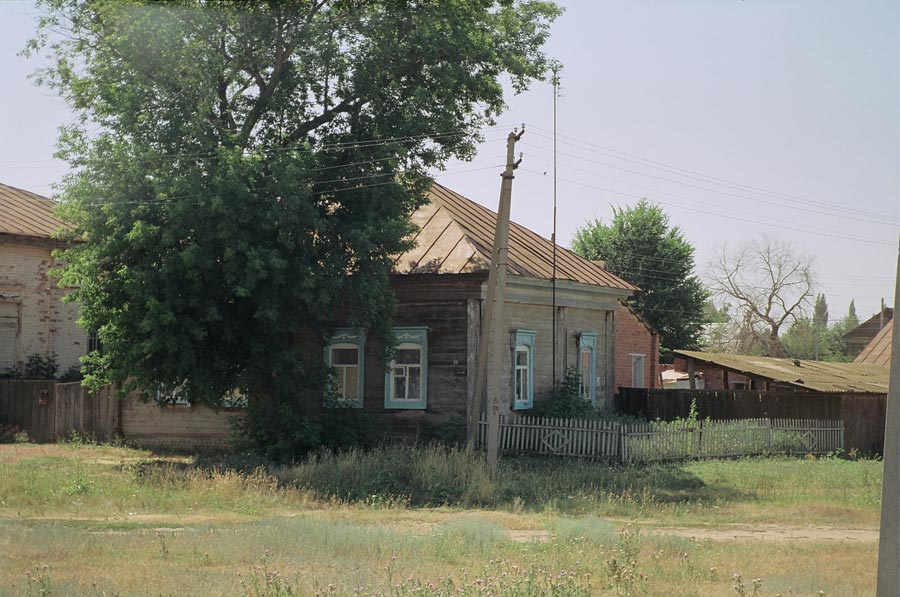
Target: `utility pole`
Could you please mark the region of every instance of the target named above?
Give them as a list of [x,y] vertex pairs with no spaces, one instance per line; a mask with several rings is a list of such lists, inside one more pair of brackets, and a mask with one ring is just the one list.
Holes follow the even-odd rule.
[[477,437],[480,413],[485,411],[487,418],[487,457],[490,465],[495,466],[499,453],[499,419],[502,399],[509,400],[508,391],[510,380],[504,383],[501,370],[504,357],[509,351],[504,332],[506,325],[505,309],[508,260],[508,246],[512,185],[515,171],[522,159],[515,161],[515,143],[524,135],[524,128],[507,136],[507,163],[503,173],[492,257],[487,284],[487,294],[482,310],[482,322],[474,392],[470,403],[468,427],[471,443]]
[[877,597],[897,597],[900,593],[900,316],[900,252],[898,252],[897,276],[895,286],[889,385],[888,389],[883,467],[883,481],[877,579]]

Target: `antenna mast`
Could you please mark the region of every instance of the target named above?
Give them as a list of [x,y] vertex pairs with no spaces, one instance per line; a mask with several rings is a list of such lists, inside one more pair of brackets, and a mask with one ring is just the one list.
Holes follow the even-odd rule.
[[552,75],[553,95],[553,208],[551,241],[552,245],[552,264],[551,287],[552,317],[552,396],[555,400],[557,396],[557,346],[558,342],[556,294],[557,276],[557,241],[556,237],[557,221],[557,103],[560,78],[559,77],[559,66],[554,66]]

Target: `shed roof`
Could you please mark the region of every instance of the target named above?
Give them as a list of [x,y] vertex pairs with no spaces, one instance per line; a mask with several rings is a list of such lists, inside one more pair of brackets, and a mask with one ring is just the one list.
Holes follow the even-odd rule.
[[44,238],[50,238],[57,229],[69,226],[55,217],[53,213],[56,203],[50,199],[34,193],[6,185],[0,183],[0,234],[8,234]]
[[886,393],[888,388],[889,372],[887,367],[871,364],[825,362],[741,355],[711,353],[688,351],[674,351],[675,354],[691,358],[740,373],[768,379],[802,389],[824,392],[868,393]]
[[879,365],[885,367],[889,367],[891,355],[892,343],[893,321],[889,320],[886,324],[855,359],[853,363],[865,363]]
[[[412,213],[411,219],[419,228],[413,239],[417,246],[396,257],[393,270],[398,273],[469,273],[489,270],[497,218],[496,213],[435,182],[428,194],[430,202]],[[553,243],[521,225],[511,222],[509,236],[508,259],[508,274],[551,280]],[[580,257],[567,249],[557,246],[557,278],[612,288],[630,292],[639,289],[588,260]]]

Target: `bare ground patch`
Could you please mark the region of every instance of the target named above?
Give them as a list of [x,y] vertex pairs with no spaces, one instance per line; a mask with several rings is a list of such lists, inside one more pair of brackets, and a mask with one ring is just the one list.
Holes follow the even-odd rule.
[[878,541],[879,533],[877,529],[844,528],[817,526],[803,527],[797,526],[763,525],[733,524],[706,528],[660,527],[645,530],[648,534],[659,535],[673,535],[690,538],[717,541],[750,541],[791,542],[829,542],[836,541],[864,543],[874,543]]

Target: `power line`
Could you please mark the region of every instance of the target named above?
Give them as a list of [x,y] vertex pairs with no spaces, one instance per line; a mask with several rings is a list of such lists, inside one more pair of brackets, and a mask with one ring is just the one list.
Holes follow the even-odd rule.
[[[897,216],[888,216],[872,212],[868,212],[812,200],[795,195],[736,182],[644,158],[639,156],[572,137],[559,135],[574,142],[565,143],[574,147],[623,161],[661,170],[687,178],[740,190],[777,198],[787,199],[813,206],[827,209],[867,215],[873,217],[897,220]],[[531,128],[548,133],[551,131],[529,124]],[[548,135],[534,134],[538,136],[549,139]],[[622,154],[635,160],[622,158]],[[606,151],[616,155],[611,155],[597,149]],[[586,146],[593,149],[587,149],[578,145]]]
[[[723,195],[745,200],[769,204],[781,208],[788,208],[809,212],[804,208],[785,204],[765,199],[752,197],[692,184],[613,165],[570,153],[560,152],[562,155],[601,166],[653,179],[680,185],[719,195]],[[852,214],[862,215],[865,219],[858,218],[843,214],[821,214],[849,219],[854,219],[865,223],[897,226],[888,216],[874,214],[869,216],[864,212],[856,212],[846,208],[841,208]],[[627,184],[639,186],[639,183],[635,183],[612,179]],[[532,146],[540,151],[549,151],[548,149],[538,146]],[[655,190],[660,193],[681,197],[665,191]],[[595,174],[585,171],[586,173],[603,178],[609,178]],[[876,221],[870,218],[877,218]]]
[[[649,191],[693,202],[716,207],[723,207],[720,205],[692,197],[682,195],[643,185],[642,183],[624,180],[599,174],[592,171],[565,165],[566,169],[585,174],[595,177],[632,186],[637,187],[645,191]],[[893,223],[882,220],[876,221],[868,219],[856,218],[848,215],[840,214],[820,214],[831,217],[838,217],[844,220],[854,220],[869,224],[879,224],[893,227],[897,226]],[[740,211],[736,211],[732,209],[732,213],[738,213],[750,216],[755,218],[755,214]],[[799,210],[804,210],[804,208],[787,205],[782,207]],[[548,163],[550,160],[538,157],[531,158]],[[718,191],[709,188],[708,192],[719,194]],[[550,151],[541,147],[533,147],[541,151]],[[575,158],[587,161],[594,161],[584,158]],[[747,199],[754,200],[752,197]]]
[[[473,131],[463,129],[451,131],[432,131],[414,135],[361,139],[351,141],[310,146],[307,142],[278,147],[249,147],[243,149],[244,154],[250,156],[261,153],[269,153],[295,151],[310,154],[319,151],[334,149],[351,149],[368,148],[391,145],[412,141],[424,141],[468,134]],[[139,157],[90,159],[79,162],[75,161],[78,166],[94,164],[115,163],[131,163],[137,160],[148,160],[209,159],[218,157],[218,151],[208,151],[197,153],[179,153],[157,154]],[[7,168],[3,164],[55,163],[60,160],[2,160],[0,164],[0,168]],[[482,132],[487,132],[504,129],[500,125],[476,129]]]
[[[679,208],[733,220],[799,232],[814,234],[827,237],[879,245],[894,246],[894,243],[876,240],[869,238],[844,235],[830,231],[824,232],[813,229],[804,229],[771,222],[748,219],[684,206],[669,202],[662,202]],[[567,179],[560,178],[560,180],[576,185],[603,191],[635,199],[644,199],[640,196]],[[536,175],[543,176],[542,172],[526,169],[519,169],[521,171]]]

